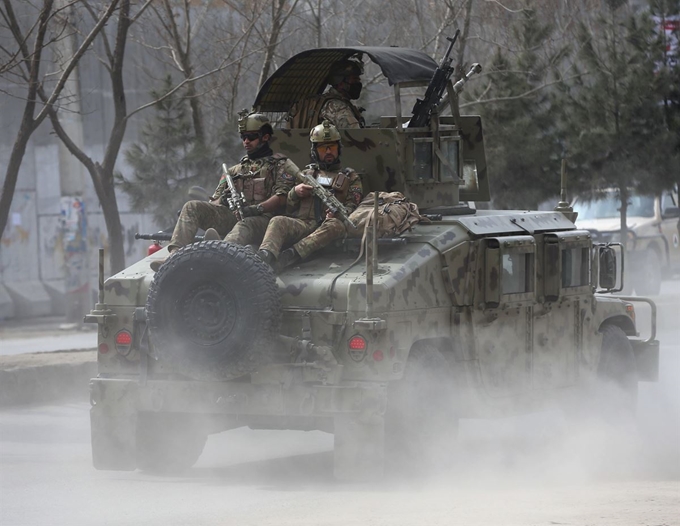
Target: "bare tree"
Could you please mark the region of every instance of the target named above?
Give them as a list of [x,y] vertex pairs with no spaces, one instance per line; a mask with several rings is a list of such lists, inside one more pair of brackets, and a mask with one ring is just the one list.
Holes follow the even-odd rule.
[[[30,137],[48,115],[56,113],[55,106],[71,73],[117,8],[119,0],[111,0],[93,21],[93,25],[72,57],[67,59],[64,66],[50,92],[46,90],[44,74],[41,70],[44,60],[43,56],[58,39],[67,37],[63,27],[52,35],[49,30],[59,13],[72,5],[68,3],[63,9],[55,9],[54,0],[44,0],[38,12],[34,23],[26,31],[20,24],[10,0],[4,0],[0,9],[0,18],[11,34],[12,40],[17,46],[12,49],[0,48],[0,52],[5,56],[4,65],[0,70],[0,74],[12,77],[12,81],[26,86],[26,92],[23,98],[25,105],[19,129],[11,153],[0,198],[0,236],[4,232],[15,190],[19,171]],[[37,115],[38,98],[42,99],[43,103]]]
[[271,0],[271,29],[267,37],[264,59],[258,83],[258,89],[262,86],[268,77],[279,41],[280,35],[283,28],[298,4],[298,0],[292,0],[292,3],[285,0]]

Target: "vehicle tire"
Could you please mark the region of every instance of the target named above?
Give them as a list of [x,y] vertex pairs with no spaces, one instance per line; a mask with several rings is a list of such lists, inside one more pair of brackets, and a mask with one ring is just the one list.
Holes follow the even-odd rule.
[[184,471],[192,467],[197,461],[203,451],[208,435],[197,416],[177,413],[138,413],[136,444],[136,458],[137,466],[140,470],[162,474],[170,474]]
[[452,372],[449,364],[437,347],[429,343],[417,344],[411,350],[403,378],[399,381],[391,383],[388,387],[388,404],[385,421],[386,466],[400,470],[418,471],[448,464],[452,460],[456,445],[458,420],[455,408],[455,392]]
[[175,252],[157,272],[150,286],[146,306],[148,329],[153,350],[159,359],[171,365],[172,369],[198,380],[228,380],[252,373],[260,364],[272,361],[275,347],[271,342],[279,329],[281,314],[279,295],[276,279],[271,270],[251,249],[235,244],[217,241],[204,241],[186,246]]
[[636,359],[630,342],[621,328],[614,325],[607,325],[602,330],[603,336],[600,359],[597,372],[598,380],[596,406],[603,419],[615,423],[626,423],[634,420],[637,402],[638,383]]
[[642,265],[636,278],[635,289],[638,295],[644,296],[655,295],[659,294],[661,286],[661,264],[659,255],[651,246],[645,253]]

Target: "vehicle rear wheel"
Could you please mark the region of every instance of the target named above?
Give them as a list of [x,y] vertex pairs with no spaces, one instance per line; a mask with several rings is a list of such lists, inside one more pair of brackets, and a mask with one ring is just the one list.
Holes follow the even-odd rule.
[[208,435],[205,427],[202,423],[199,416],[176,413],[139,413],[137,422],[136,445],[136,451],[137,467],[142,470],[157,473],[174,473],[183,471],[192,467],[197,461],[203,451]]
[[251,249],[231,243],[215,241],[205,241],[186,246],[175,252],[157,272],[149,288],[146,309],[150,339],[154,352],[173,369],[192,378],[203,380],[229,380],[253,372],[260,364],[272,362],[276,347],[271,343],[279,328],[281,313],[278,286],[271,270]]
[[416,343],[410,353],[404,376],[400,381],[388,385],[388,403],[385,426],[386,464],[397,469],[420,470],[448,464],[454,455],[457,438],[458,419],[455,408],[455,392],[450,365],[436,346],[427,342],[422,344]]
[[649,248],[644,255],[643,262],[636,279],[635,289],[638,294],[643,296],[650,295],[658,295],[661,287],[661,262],[658,254],[653,248]]

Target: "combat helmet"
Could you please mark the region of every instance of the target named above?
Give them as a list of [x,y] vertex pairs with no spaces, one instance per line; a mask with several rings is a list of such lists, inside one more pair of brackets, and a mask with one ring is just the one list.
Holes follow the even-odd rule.
[[239,113],[238,126],[238,130],[240,134],[251,132],[260,132],[260,137],[264,134],[273,135],[273,129],[267,116],[261,113],[249,112],[246,108]]
[[320,143],[333,142],[338,142],[338,158],[333,164],[339,163],[339,161],[342,148],[341,136],[336,126],[331,123],[330,121],[325,119],[322,123],[314,127],[310,131],[309,138],[311,145],[311,155],[312,161],[318,164],[324,169],[324,164],[319,157],[316,145]]
[[333,86],[338,84],[344,80],[347,77],[353,74],[356,75],[363,75],[363,64],[361,61],[354,59],[343,59],[333,63],[330,67],[327,82]]

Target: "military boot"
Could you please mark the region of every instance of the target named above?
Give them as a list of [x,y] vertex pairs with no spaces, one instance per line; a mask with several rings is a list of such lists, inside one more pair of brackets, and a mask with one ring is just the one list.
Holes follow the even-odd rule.
[[160,268],[167,260],[169,258],[165,257],[167,258],[152,261],[150,264],[151,269],[155,272],[157,272]]
[[223,239],[222,238],[216,230],[217,229],[211,228],[209,228],[205,231],[203,239],[204,241],[213,240],[221,241]]
[[277,259],[275,255],[271,252],[265,249],[261,249],[257,251],[259,257],[273,269],[276,263]]
[[286,268],[296,263],[301,260],[299,254],[292,247],[283,251],[279,256],[276,269],[278,273],[282,271]]

